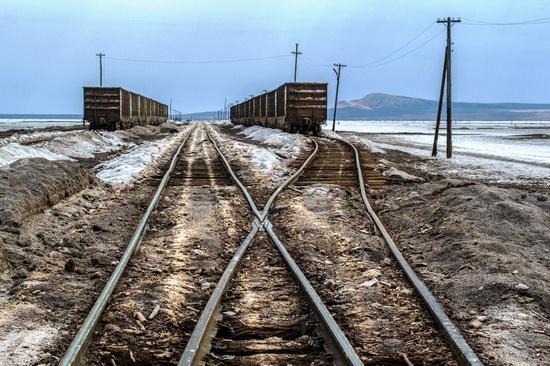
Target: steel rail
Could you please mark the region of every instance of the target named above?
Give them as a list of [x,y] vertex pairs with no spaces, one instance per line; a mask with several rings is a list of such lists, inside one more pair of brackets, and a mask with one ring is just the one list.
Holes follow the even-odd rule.
[[338,365],[364,365],[358,356],[317,293],[287,250],[274,231],[272,223],[267,218],[264,222],[264,228],[282,255],[292,274],[299,283],[310,305],[316,314],[322,328],[329,337],[324,338],[336,359]]
[[344,140],[332,137],[329,138],[343,143],[350,147],[355,155],[356,164],[361,194],[365,206],[368,214],[374,223],[376,228],[383,237],[393,255],[420,296],[435,320],[439,328],[448,342],[453,352],[458,359],[461,365],[466,365],[479,366],[483,365],[473,350],[462,335],[460,331],[454,324],[447,315],[439,302],[422,280],[420,279],[399,250],[377,215],[371,206],[366,195],[365,186],[363,179],[359,153],[354,145]]
[[220,304],[223,296],[227,290],[231,281],[234,277],[235,271],[248,247],[252,243],[261,227],[261,223],[256,219],[253,223],[251,230],[234,255],[222,275],[218,283],[208,301],[193,331],[182,355],[178,363],[179,366],[184,365],[195,365],[202,357],[206,352],[206,344],[210,341],[214,334],[210,331],[219,319],[216,315],[219,313]]
[[261,213],[260,212],[254,202],[247,189],[238,178],[233,171],[230,164],[208,132],[207,131],[208,136],[212,142],[215,148],[222,160],[227,171],[235,182],[243,192],[257,219],[262,223],[267,217],[270,207],[280,192],[290,184],[297,180],[303,172],[311,163],[317,155],[319,151],[318,143],[314,140],[312,140],[315,146],[313,151],[303,164],[296,170],[297,171],[278,187],[270,197],[266,203]]
[[[267,218],[270,207],[280,192],[290,184],[298,179],[305,169],[317,155],[320,148],[314,139],[315,149],[298,170],[274,191],[268,200],[261,214],[257,209],[245,186],[237,178],[228,162],[209,133],[208,135],[222,159],[227,170],[237,184],[241,188],[256,216],[254,223],[260,231],[265,229],[284,259],[293,275],[303,290],[322,327],[327,335],[326,339],[329,346],[339,364],[346,365],[363,365],[347,339],[334,320],[318,295],[273,230],[273,226]],[[220,305],[221,299],[226,290],[240,259],[252,240],[249,234],[237,252],[230,262],[230,268],[226,269],[203,311],[177,366],[188,366],[195,365],[204,354],[207,342],[211,340],[212,334],[211,330],[216,320],[215,315]]]
[[229,163],[213,139],[208,130],[206,130],[208,136],[223,163],[224,167],[233,180],[241,190],[249,204],[251,209],[256,217],[253,222],[251,230],[245,239],[241,244],[227,266],[218,282],[201,314],[197,323],[178,362],[178,366],[189,365],[196,365],[206,352],[207,344],[213,336],[212,330],[218,320],[216,314],[218,314],[220,304],[223,297],[246,250],[253,241],[260,230],[263,230],[263,226],[260,220],[261,215],[247,189],[238,178],[233,171]]
[[274,201],[280,192],[284,189],[289,185],[296,181],[307,167],[308,167],[318,154],[319,150],[319,146],[316,140],[311,140],[314,144],[314,150],[312,153],[294,174],[290,177],[282,184],[280,185],[270,197],[266,203],[262,212],[260,220],[262,223],[267,218],[271,205]]
[[[236,175],[225,157],[210,134],[207,129],[207,135],[214,146],[223,163],[226,170],[240,189],[248,202],[256,218],[253,223],[252,230],[240,246],[228,265],[204,308],[179,361],[178,366],[185,366],[195,365],[204,356],[207,344],[211,339],[213,335],[212,329],[217,321],[216,315],[223,297],[246,250],[254,239],[258,231],[263,230],[263,220],[267,214],[270,205],[274,198],[282,189],[279,187],[272,196],[264,208],[264,213],[260,213],[248,191]],[[297,179],[307,164],[309,164],[318,151],[318,146],[316,142],[314,151],[298,171],[282,184],[287,186],[291,182]]]
[[208,136],[210,140],[213,144],[215,148],[223,163],[226,170],[233,180],[236,183],[243,193],[251,208],[253,212],[256,217],[261,223],[261,218],[262,216],[256,205],[254,201],[248,192],[247,188],[241,182],[233,171],[228,161],[223,154],[215,142],[212,138],[207,129],[206,131]]
[[75,337],[60,361],[58,365],[62,366],[73,365],[78,365],[90,342],[100,317],[108,302],[132,255],[141,242],[142,238],[147,230],[147,223],[159,200],[162,192],[167,183],[174,168],[185,143],[196,127],[195,123],[189,130],[173,157],[170,165],[155,193],[149,205],[131,239],[112,274]]

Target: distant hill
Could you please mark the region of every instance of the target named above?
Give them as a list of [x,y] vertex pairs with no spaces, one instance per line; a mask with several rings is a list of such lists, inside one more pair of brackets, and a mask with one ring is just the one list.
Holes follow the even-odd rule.
[[[379,93],[371,93],[361,99],[339,102],[337,108],[337,119],[342,120],[435,120],[437,115],[438,101]],[[453,102],[453,120],[490,120],[495,121],[550,120],[550,104],[506,103],[477,103]],[[207,112],[189,113],[181,115],[183,120],[211,120],[215,118],[216,112]],[[328,121],[333,119],[333,108],[329,108],[327,115]],[[446,103],[443,102],[442,120],[446,119]]]
[[[337,108],[337,119],[344,120],[432,120],[436,119],[438,105],[437,101],[378,93],[371,93],[359,100],[343,101],[339,102]],[[477,103],[453,102],[453,120],[550,120],[550,104],[504,103]],[[332,119],[333,113],[333,107],[328,110],[328,120]],[[443,103],[442,119],[446,119],[445,114],[446,103]]]

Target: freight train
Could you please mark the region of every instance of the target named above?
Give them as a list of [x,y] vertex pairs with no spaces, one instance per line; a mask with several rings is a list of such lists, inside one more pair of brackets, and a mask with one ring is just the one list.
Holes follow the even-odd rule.
[[139,125],[158,125],[167,121],[168,117],[168,106],[146,97],[126,90],[119,87],[84,87],[84,115],[83,119],[88,122],[91,130],[102,129],[111,131],[130,128]]
[[276,128],[293,133],[297,132],[306,133],[310,132],[315,135],[321,130],[321,125],[325,123],[327,116],[327,83],[307,82],[291,82],[281,85],[276,89],[251,98],[241,103],[231,106],[230,113],[231,122],[235,124],[241,124],[245,126],[258,125],[272,128]]

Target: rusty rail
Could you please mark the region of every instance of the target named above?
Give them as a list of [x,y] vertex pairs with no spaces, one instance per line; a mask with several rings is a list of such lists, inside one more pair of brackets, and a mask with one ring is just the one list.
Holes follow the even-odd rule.
[[100,317],[108,302],[132,255],[138,248],[147,230],[147,223],[159,200],[162,192],[167,183],[174,168],[185,143],[196,126],[195,123],[189,130],[174,156],[169,167],[157,189],[133,236],[120,259],[118,264],[112,274],[81,327],[59,363],[58,366],[78,365],[90,342]]
[[282,190],[297,179],[308,165],[313,161],[319,150],[318,145],[314,140],[315,147],[314,151],[297,171],[275,190],[267,202],[261,214],[260,213],[245,186],[241,183],[233,172],[227,160],[209,134],[209,136],[228,171],[242,191],[250,205],[256,217],[251,232],[240,246],[213,292],[201,316],[179,361],[178,366],[189,366],[197,364],[204,354],[207,344],[213,335],[212,329],[216,319],[215,315],[219,308],[221,298],[225,292],[237,266],[245,251],[252,241],[258,230],[265,230],[268,234],[283,257],[296,280],[304,291],[308,300],[325,332],[327,343],[335,358],[341,365],[359,365],[363,364],[311,285],[299,268],[273,230],[272,224],[267,218],[270,206]]
[[436,298],[426,285],[417,275],[399,250],[370,204],[367,197],[362,173],[359,153],[353,144],[341,139],[330,137],[330,139],[343,143],[350,147],[355,155],[357,169],[360,189],[362,198],[368,214],[378,231],[384,239],[393,255],[411,283],[424,302],[439,328],[448,342],[453,352],[458,359],[461,365],[466,365],[479,366],[483,365],[473,350],[464,338],[458,329],[446,314],[443,308]]

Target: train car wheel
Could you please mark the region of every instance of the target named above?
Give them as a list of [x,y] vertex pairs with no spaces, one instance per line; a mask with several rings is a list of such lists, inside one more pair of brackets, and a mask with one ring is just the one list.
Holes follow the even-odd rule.
[[320,127],[319,125],[313,125],[312,128],[312,134],[315,136],[317,136],[319,131]]

